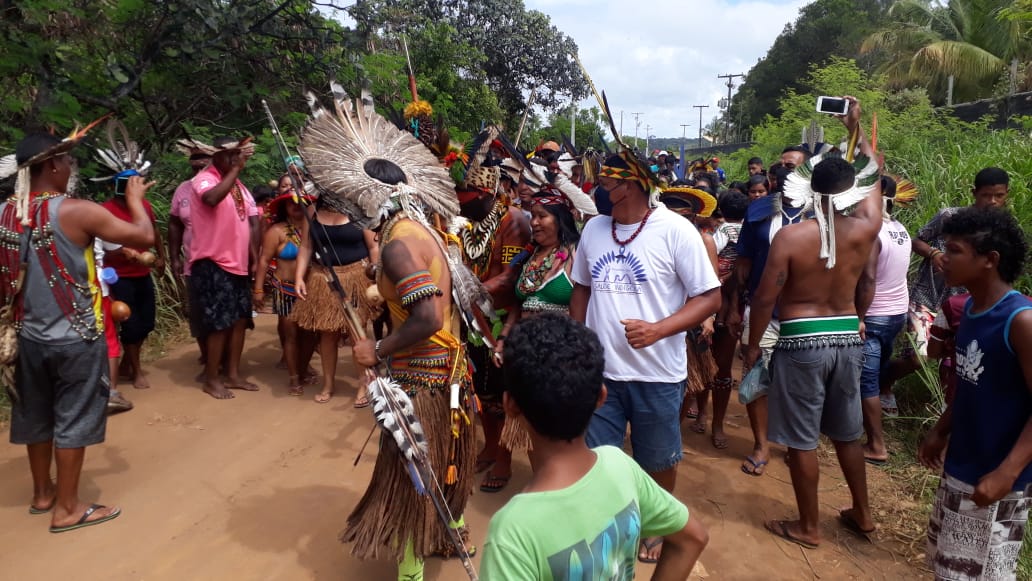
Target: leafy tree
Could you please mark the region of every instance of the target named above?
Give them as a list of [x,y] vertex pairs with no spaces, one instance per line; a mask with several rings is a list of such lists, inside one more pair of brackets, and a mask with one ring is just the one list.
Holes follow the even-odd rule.
[[[562,140],[570,138],[571,134],[571,109],[567,107],[551,114],[545,126],[525,130],[525,137],[521,138],[521,146],[528,149],[532,148],[544,141],[555,141],[562,144]],[[604,122],[601,112],[597,107],[587,109],[581,109],[577,111],[576,120],[576,148],[580,150],[590,147],[600,150],[604,148],[603,141],[609,132],[603,130]]]
[[1032,44],[1026,34],[1027,26],[1019,21],[1001,18],[1002,12],[1012,4],[1011,0],[950,0],[946,5],[927,0],[897,0],[890,9],[891,23],[869,36],[860,48],[862,53],[882,52],[888,57],[879,71],[885,74],[889,89],[917,86],[926,87],[937,103],[945,102],[949,75],[955,78],[954,92],[955,100],[964,101],[990,96],[994,86],[1004,74],[1012,59],[1027,59],[1032,53]]
[[[459,76],[475,79],[479,73],[497,98],[508,126],[517,125],[526,105],[524,95],[537,88],[537,105],[549,110],[586,96],[586,86],[580,71],[570,57],[578,49],[572,39],[557,29],[543,13],[526,10],[522,0],[359,0],[350,12],[358,23],[358,29],[368,45],[398,30],[414,36],[421,30],[439,23],[447,24],[456,30],[458,40],[484,56],[476,68],[458,69]],[[415,72],[421,77],[424,72],[420,69]]]
[[811,66],[825,64],[833,55],[854,56],[863,39],[883,24],[890,1],[886,0],[817,0],[804,7],[795,23],[787,25],[763,58],[749,72],[735,96],[726,115],[730,116],[732,133],[742,133],[741,129],[754,127],[762,122],[765,115],[778,111],[779,100],[786,89],[799,89]]

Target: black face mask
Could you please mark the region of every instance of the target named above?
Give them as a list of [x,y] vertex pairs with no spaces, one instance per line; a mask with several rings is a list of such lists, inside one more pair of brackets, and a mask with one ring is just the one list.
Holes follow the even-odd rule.
[[610,192],[604,188],[600,184],[594,189],[594,194],[596,207],[600,215],[611,216],[613,206],[610,200]]
[[489,214],[494,205],[494,198],[488,198],[486,199],[477,199],[460,205],[460,214],[466,218],[473,222],[479,222],[485,219]]

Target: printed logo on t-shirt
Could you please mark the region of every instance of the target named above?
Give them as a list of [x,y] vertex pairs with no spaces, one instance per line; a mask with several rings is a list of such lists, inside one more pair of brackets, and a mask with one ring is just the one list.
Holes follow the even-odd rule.
[[204,189],[205,188],[213,187],[214,185],[213,183],[206,179],[204,179],[200,181],[200,188]]
[[958,346],[956,354],[956,360],[957,372],[960,377],[973,384],[977,385],[981,375],[984,371],[984,367],[981,363],[984,355],[979,346],[977,340],[972,340],[966,347],[962,348]]
[[908,232],[905,230],[900,230],[898,231],[889,231],[888,234],[891,240],[895,242],[899,245],[903,245],[909,242],[910,238]]
[[593,291],[620,294],[642,294],[642,285],[648,281],[643,264],[634,254],[626,251],[626,247],[621,246],[618,253],[610,251],[602,255],[591,268],[591,272],[593,283]]
[[634,578],[635,562],[637,546],[641,531],[641,515],[636,501],[632,501],[626,508],[616,515],[599,535],[591,541],[583,540],[548,557],[548,563],[554,579],[558,581],[589,579],[601,579],[615,581],[630,581]]

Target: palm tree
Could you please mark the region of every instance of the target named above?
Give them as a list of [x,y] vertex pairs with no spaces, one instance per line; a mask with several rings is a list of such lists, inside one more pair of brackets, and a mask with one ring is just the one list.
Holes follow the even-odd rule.
[[927,0],[897,0],[889,9],[890,25],[870,35],[861,46],[861,54],[880,53],[886,59],[879,72],[883,73],[890,87],[895,89],[917,86],[925,87],[933,101],[945,102],[948,78],[954,76],[954,101],[961,102],[990,96],[1013,59],[1024,60],[1031,54],[1027,23],[1002,17],[1002,13],[1014,4],[1014,0],[950,0],[945,3]]

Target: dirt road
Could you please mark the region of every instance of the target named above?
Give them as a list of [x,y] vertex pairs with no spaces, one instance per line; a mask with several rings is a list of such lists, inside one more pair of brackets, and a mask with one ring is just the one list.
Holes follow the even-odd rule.
[[[195,347],[183,345],[149,366],[152,389],[144,391],[125,390],[137,409],[110,419],[106,444],[88,449],[81,485],[83,500],[120,505],[125,514],[110,523],[60,535],[48,533],[49,517],[28,515],[31,487],[23,446],[0,445],[0,579],[165,580],[390,580],[395,571],[391,563],[357,562],[336,539],[347,515],[367,485],[375,454],[375,440],[357,468],[351,465],[373,422],[370,410],[354,410],[350,357],[345,348],[338,373],[343,392],[325,406],[312,402],[313,388],[302,399],[286,396],[285,373],[272,367],[279,357],[272,315],[261,315],[257,330],[248,334],[244,372],[263,388],[257,393],[236,392],[235,400],[217,401],[203,394],[193,379],[198,370]],[[807,553],[766,533],[760,524],[767,518],[795,517],[795,509],[787,468],[777,455],[764,477],[752,478],[738,471],[741,459],[751,446],[743,408],[734,402],[730,414],[730,449],[716,452],[705,435],[685,434],[686,457],[680,466],[676,493],[709,528],[712,539],[694,576],[715,579],[907,579],[920,577],[887,542],[873,545],[854,537],[835,524],[836,507],[848,505],[848,495],[837,466],[822,466],[821,496],[824,546]],[[488,519],[528,478],[526,457],[516,459],[511,487],[498,495],[474,493],[466,517],[478,545],[482,543]],[[459,563],[434,560],[427,563],[427,579],[457,581],[465,578]],[[646,580],[652,569],[640,564],[637,578]],[[872,475],[876,490],[883,477]]]

